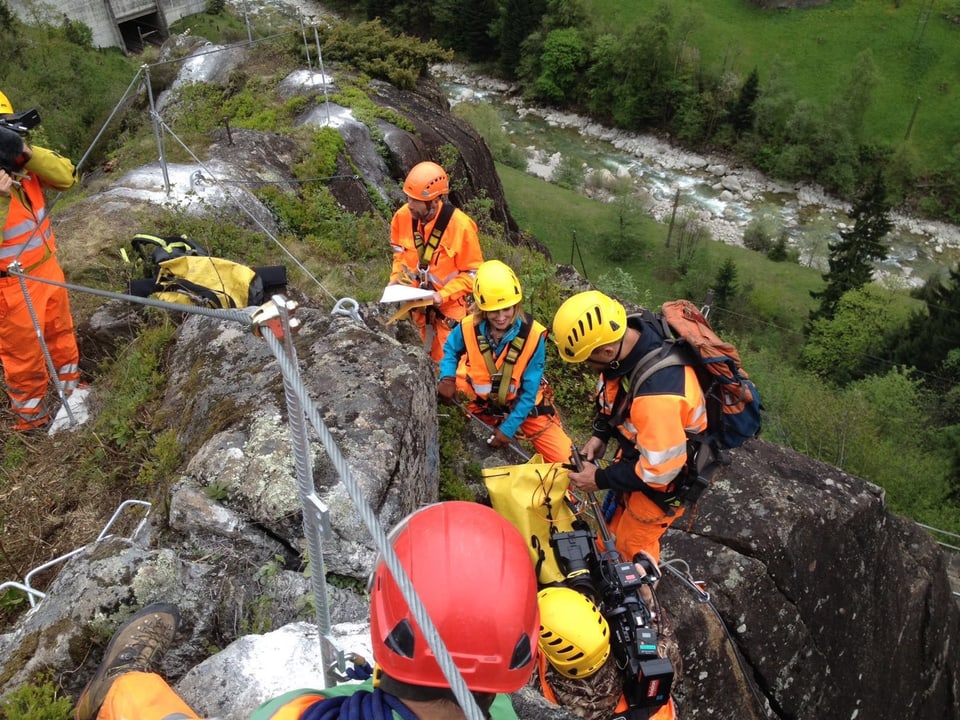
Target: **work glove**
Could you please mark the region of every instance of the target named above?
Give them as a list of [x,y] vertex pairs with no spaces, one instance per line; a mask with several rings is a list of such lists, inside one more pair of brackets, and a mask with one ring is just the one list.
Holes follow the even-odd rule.
[[455,377],[448,377],[440,378],[437,388],[437,392],[440,399],[444,404],[451,405],[455,403],[457,390]]
[[508,446],[511,442],[511,438],[506,435],[498,429],[494,429],[493,434],[488,438],[487,443],[491,448],[500,448]]

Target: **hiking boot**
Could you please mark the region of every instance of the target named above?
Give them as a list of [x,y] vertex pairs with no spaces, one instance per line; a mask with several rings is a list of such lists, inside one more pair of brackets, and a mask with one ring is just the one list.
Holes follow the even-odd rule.
[[107,647],[100,665],[93,677],[81,693],[76,705],[75,720],[94,720],[113,682],[119,676],[130,671],[150,672],[168,648],[178,630],[180,619],[179,611],[175,605],[166,603],[154,603],[136,612],[117,629]]

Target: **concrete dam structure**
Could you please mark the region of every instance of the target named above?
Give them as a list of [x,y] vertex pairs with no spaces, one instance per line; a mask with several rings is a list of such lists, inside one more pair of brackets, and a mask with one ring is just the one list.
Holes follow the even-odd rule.
[[39,3],[22,0],[7,0],[8,7],[25,23],[33,23],[38,19],[58,25],[64,16],[74,21],[82,22],[92,29],[94,47],[118,47],[125,52],[138,52],[147,43],[158,44],[167,38],[170,24],[186,16],[204,12],[207,0],[58,0],[56,5]]

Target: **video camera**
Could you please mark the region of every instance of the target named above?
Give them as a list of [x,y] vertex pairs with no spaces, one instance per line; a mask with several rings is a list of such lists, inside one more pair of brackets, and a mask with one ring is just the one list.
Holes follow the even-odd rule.
[[24,138],[28,132],[40,123],[39,113],[34,109],[17,113],[0,115],[0,168],[10,174],[15,174],[21,171],[23,164],[21,157],[23,150]]
[[40,124],[41,120],[39,113],[36,109],[29,109],[19,113],[15,113],[0,115],[0,128],[4,128],[15,132],[22,136],[27,134],[31,130]]
[[[657,630],[652,626],[653,616],[640,591],[644,585],[653,585],[661,575],[655,565],[642,556],[638,560],[646,574],[642,576],[633,562],[625,561],[615,547],[598,512],[598,520],[601,524],[605,549],[600,551],[595,533],[584,520],[576,520],[572,531],[551,534],[550,542],[567,585],[591,598],[597,605],[610,627],[612,652],[623,677],[623,691],[629,706],[637,708],[659,707],[669,700],[674,673],[671,661],[657,654]],[[574,464],[583,467],[578,451],[574,448]],[[595,498],[591,496],[595,510],[600,510]]]

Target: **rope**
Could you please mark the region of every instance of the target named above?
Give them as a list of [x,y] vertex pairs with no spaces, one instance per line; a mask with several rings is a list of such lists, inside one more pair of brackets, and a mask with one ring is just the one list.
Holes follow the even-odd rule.
[[124,300],[162,309],[239,322],[243,324],[248,328],[252,328],[251,313],[244,310],[222,309],[215,309],[163,301],[147,297],[134,296],[116,292],[87,287],[65,282],[61,282],[45,278],[38,278],[12,268],[7,271],[12,276],[48,284],[67,289],[91,294],[111,299]]
[[389,539],[353,475],[350,467],[320,415],[315,405],[308,395],[298,369],[292,365],[290,359],[283,350],[281,343],[271,332],[264,332],[262,336],[275,355],[286,383],[290,383],[290,390],[300,402],[308,419],[318,434],[321,442],[364,524],[370,533],[376,547],[395,580],[417,623],[422,630],[451,689],[470,720],[485,720],[482,714],[436,628],[416,592]]
[[[674,559],[660,564],[661,570],[666,569],[683,584],[694,591],[699,602],[708,606],[719,622],[720,627],[733,652],[739,672],[749,688],[757,706],[764,717],[774,717],[768,703],[761,694],[752,675],[748,670],[744,659],[722,616],[713,603],[708,592],[702,589],[698,583],[691,576],[688,563],[681,559]],[[674,565],[683,565],[684,571],[678,570]]]
[[378,688],[372,691],[360,690],[348,696],[328,698],[313,704],[302,713],[299,720],[391,720],[395,711],[404,720],[418,720],[416,716],[397,698]]
[[260,230],[276,244],[278,248],[286,254],[332,301],[336,302],[337,298],[307,269],[305,265],[284,246],[262,223],[247,206],[243,199],[235,196],[230,190],[196,155],[159,116],[157,120],[161,128],[168,133],[210,177],[224,192],[228,196],[238,204],[243,212],[255,223]]

